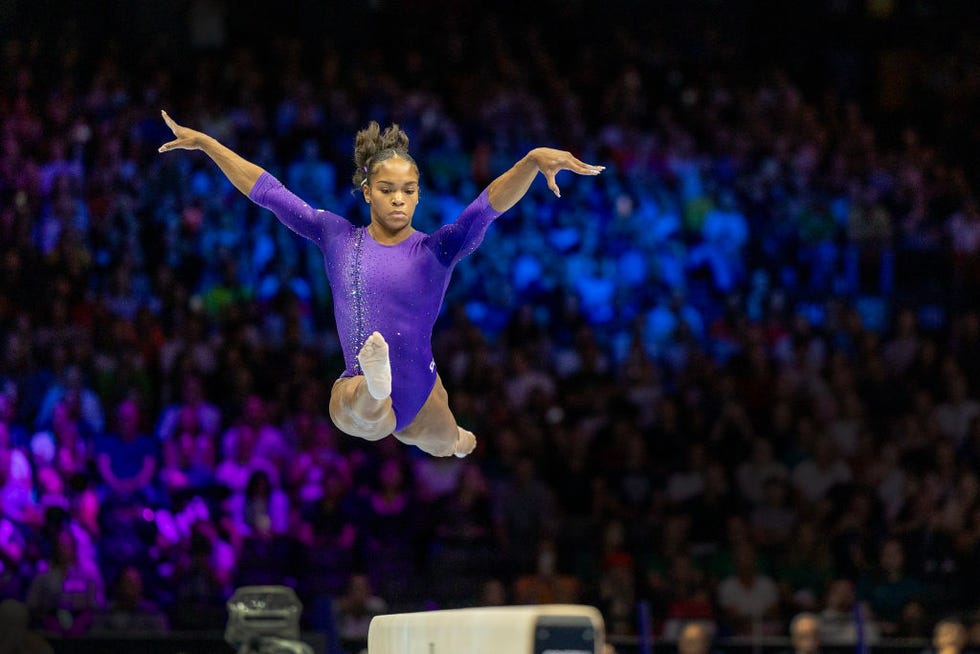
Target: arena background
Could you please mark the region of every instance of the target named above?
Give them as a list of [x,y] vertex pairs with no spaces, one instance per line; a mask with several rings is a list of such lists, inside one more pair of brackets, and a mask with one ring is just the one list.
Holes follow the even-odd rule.
[[[936,621],[952,617],[966,627],[966,648],[980,648],[980,313],[980,214],[977,207],[980,83],[980,14],[974,2],[877,0],[630,2],[298,2],[0,0],[0,595],[27,604],[34,628],[57,651],[221,651],[227,595],[244,584],[271,583],[294,587],[304,603],[303,627],[320,652],[360,651],[370,615],[397,610],[568,601],[598,606],[618,651],[672,651],[685,623],[709,625],[713,651],[790,650],[789,622],[803,611],[820,615],[824,648],[905,651],[929,648]],[[324,415],[330,384],[342,367],[319,254],[237,193],[201,153],[155,151],[170,136],[159,109],[261,164],[307,201],[363,222],[363,206],[351,192],[353,134],[372,119],[405,127],[421,167],[423,194],[415,225],[426,232],[453,218],[489,181],[538,144],[564,148],[607,169],[598,179],[559,177],[560,201],[539,180],[457,270],[433,344],[459,421],[479,435],[479,449],[465,460],[435,460],[394,442],[362,443],[336,433]]]

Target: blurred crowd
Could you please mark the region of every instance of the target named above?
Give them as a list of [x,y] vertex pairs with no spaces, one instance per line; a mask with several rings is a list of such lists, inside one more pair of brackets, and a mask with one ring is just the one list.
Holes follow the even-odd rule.
[[[221,3],[202,2],[186,56],[175,60],[153,42],[130,58],[65,32],[59,43],[10,36],[2,42],[0,87],[0,596],[24,601],[37,628],[65,635],[221,628],[231,590],[245,584],[288,584],[304,598],[307,622],[353,644],[363,638],[370,616],[388,609],[579,601],[601,607],[612,635],[634,635],[641,602],[659,635],[675,639],[690,620],[728,636],[785,634],[800,611],[819,615],[825,642],[928,636],[939,618],[957,615],[978,645],[976,585],[980,582],[980,338],[980,224],[975,185],[962,165],[910,125],[883,139],[858,101],[826,92],[814,95],[779,71],[733,72],[731,44],[704,36],[699,56],[666,37],[648,42],[626,25],[559,57],[548,34],[488,18],[469,26],[460,13],[432,14],[437,43],[357,52],[282,37],[240,48],[223,41]],[[433,342],[459,423],[478,434],[479,449],[465,460],[431,458],[392,440],[366,444],[336,432],[326,414],[330,384],[343,367],[319,253],[238,194],[199,153],[155,153],[170,136],[158,113],[161,108],[266,168],[308,203],[363,221],[367,215],[348,183],[353,134],[370,119],[399,123],[410,135],[425,189],[415,227],[428,232],[454,217],[494,177],[537,144],[564,147],[608,169],[598,178],[563,178],[560,201],[541,183],[491,228],[481,248],[458,267]],[[955,59],[945,67],[959,103],[976,102],[978,71]]]

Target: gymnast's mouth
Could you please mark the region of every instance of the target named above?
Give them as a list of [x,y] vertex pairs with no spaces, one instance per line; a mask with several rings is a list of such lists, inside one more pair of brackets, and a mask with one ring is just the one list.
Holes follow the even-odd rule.
[[397,210],[389,213],[389,217],[396,218],[400,217],[401,218],[407,217],[407,214],[403,211]]

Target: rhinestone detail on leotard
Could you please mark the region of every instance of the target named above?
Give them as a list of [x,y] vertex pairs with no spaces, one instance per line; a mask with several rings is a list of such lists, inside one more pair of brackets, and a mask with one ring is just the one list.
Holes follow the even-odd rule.
[[[351,352],[359,352],[367,338],[365,331],[365,313],[362,268],[362,258],[365,229],[356,229],[353,245],[351,273],[351,299],[353,307],[354,328],[351,334],[352,339]],[[355,374],[363,374],[355,356],[353,364]]]

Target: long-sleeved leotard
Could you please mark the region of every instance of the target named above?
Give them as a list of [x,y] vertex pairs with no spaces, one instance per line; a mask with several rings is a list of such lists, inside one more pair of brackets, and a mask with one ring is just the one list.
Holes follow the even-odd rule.
[[392,376],[392,403],[398,432],[410,424],[427,399],[436,381],[436,368],[431,349],[431,336],[454,266],[479,246],[488,227],[500,214],[490,206],[486,189],[452,222],[429,235],[417,231],[397,245],[382,245],[375,241],[365,227],[358,227],[337,214],[312,208],[287,189],[270,173],[263,173],[252,188],[249,199],[273,212],[282,223],[296,233],[316,243],[322,253],[333,296],[335,320],[346,363],[345,377],[361,374],[356,355],[370,334],[378,330],[388,343]]

